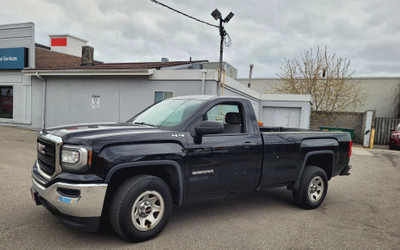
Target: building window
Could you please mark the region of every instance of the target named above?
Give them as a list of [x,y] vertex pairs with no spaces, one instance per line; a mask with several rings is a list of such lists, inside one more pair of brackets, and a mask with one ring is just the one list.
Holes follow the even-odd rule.
[[166,99],[173,97],[173,92],[157,91],[156,90],[155,95],[154,103],[157,103]]
[[0,86],[0,118],[12,119],[13,117],[13,87],[11,86]]

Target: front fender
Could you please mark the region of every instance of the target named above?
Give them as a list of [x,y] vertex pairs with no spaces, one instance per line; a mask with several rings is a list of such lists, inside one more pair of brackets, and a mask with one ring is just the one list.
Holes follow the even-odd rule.
[[98,156],[103,162],[106,174],[115,166],[126,163],[146,161],[163,160],[169,160],[177,162],[181,162],[184,156],[184,151],[183,147],[179,144],[175,143],[166,143],[161,142],[157,143],[135,144],[114,145],[105,148],[100,152]]
[[166,170],[165,171],[164,175],[173,181],[173,184],[170,183],[171,187],[176,195],[176,202],[181,205],[184,193],[183,188],[183,171],[182,169],[185,152],[183,148],[179,143],[169,142],[158,142],[156,143],[133,144],[115,145],[109,146],[103,149],[98,156],[100,160],[103,164],[106,175],[105,182],[109,183],[113,176],[118,172],[123,171],[138,174],[151,174],[154,169]]
[[169,160],[159,160],[155,161],[147,161],[139,162],[123,163],[115,166],[110,170],[106,176],[105,181],[107,183],[109,183],[113,176],[115,174],[121,171],[129,169],[133,169],[143,167],[150,168],[148,167],[170,168],[170,170],[173,170],[174,176],[171,178],[176,178],[176,181],[178,184],[177,190],[178,192],[177,196],[178,200],[178,205],[182,204],[183,200],[183,191],[184,193],[183,186],[183,175],[181,166],[176,162]]

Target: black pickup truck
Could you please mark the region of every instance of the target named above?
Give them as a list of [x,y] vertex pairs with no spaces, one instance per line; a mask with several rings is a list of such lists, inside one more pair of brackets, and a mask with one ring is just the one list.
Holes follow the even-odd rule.
[[308,209],[317,208],[324,200],[328,187],[328,180],[337,175],[349,175],[352,142],[349,133],[313,131],[294,129],[259,127],[252,105],[245,98],[204,96],[184,96],[169,99],[151,106],[124,123],[80,125],[45,129],[39,133],[37,141],[37,160],[33,166],[31,194],[37,205],[43,205],[68,226],[84,231],[96,231],[105,220],[119,236],[129,241],[142,241],[150,239],[159,234],[167,224],[174,205],[179,205],[188,200],[232,193],[240,193],[275,187],[286,186],[292,191],[295,205]]

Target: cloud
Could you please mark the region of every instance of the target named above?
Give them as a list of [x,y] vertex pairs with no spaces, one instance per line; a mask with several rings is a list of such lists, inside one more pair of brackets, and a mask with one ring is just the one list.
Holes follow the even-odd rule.
[[[400,18],[397,12],[400,8],[400,2],[393,0],[374,1],[344,0],[321,1],[315,0],[293,0],[249,1],[229,0],[213,1],[209,0],[193,1],[159,0],[183,12],[213,24],[219,24],[209,14],[217,7],[225,17],[231,10],[235,15],[231,21],[224,26],[232,39],[232,45],[224,48],[224,59],[239,70],[239,77],[247,77],[249,64],[254,63],[253,77],[275,77],[275,73],[279,71],[285,57],[289,59],[299,58],[303,52],[312,48],[328,46],[328,51],[351,61],[351,69],[356,71],[355,75],[399,75],[400,39]],[[90,45],[95,47],[95,59],[107,62],[158,61],[164,56],[172,60],[204,59],[217,62],[219,58],[219,36],[218,29],[195,21],[147,0],[113,0],[60,1],[40,0],[33,1],[12,0],[0,0],[1,8],[2,24],[25,22],[35,22],[37,42],[48,45],[49,41],[48,34],[70,34],[88,40]]]

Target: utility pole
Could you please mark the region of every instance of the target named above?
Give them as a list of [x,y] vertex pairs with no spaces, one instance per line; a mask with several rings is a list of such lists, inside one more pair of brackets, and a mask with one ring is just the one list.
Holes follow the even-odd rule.
[[230,20],[234,15],[231,11],[225,19],[222,19],[222,16],[218,9],[215,9],[211,14],[215,19],[220,21],[219,23],[220,43],[220,47],[219,66],[218,78],[217,89],[217,96],[221,96],[220,95],[222,84],[221,80],[222,72],[223,50],[223,45],[224,39],[226,35],[226,32],[224,28],[223,23],[228,23]]
[[219,64],[218,78],[217,91],[217,96],[221,96],[220,95],[222,84],[221,80],[222,72],[223,50],[223,44],[224,38],[226,33],[223,26],[223,21],[221,17],[220,19],[219,29],[220,35],[220,47]]

